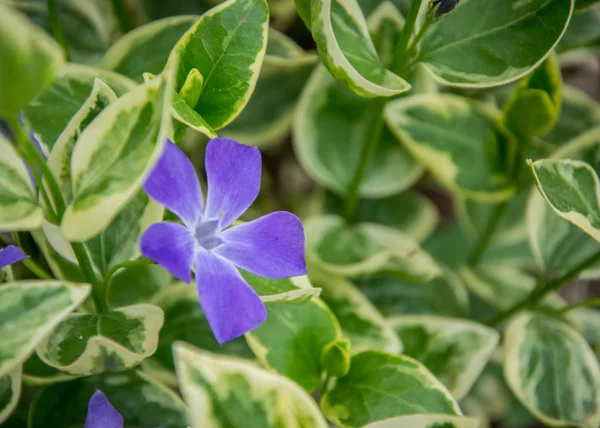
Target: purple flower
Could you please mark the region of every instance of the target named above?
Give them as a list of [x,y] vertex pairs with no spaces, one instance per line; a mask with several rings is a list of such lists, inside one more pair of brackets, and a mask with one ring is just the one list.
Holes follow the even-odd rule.
[[246,146],[229,139],[215,137],[207,145],[205,163],[208,185],[207,201],[204,205],[202,192],[192,164],[176,145],[168,140],[161,158],[143,185],[149,196],[180,217],[184,225],[166,222],[154,224],[141,237],[141,253],[165,268],[174,276],[187,283],[191,281],[191,271],[194,264],[200,304],[219,344],[229,341],[259,326],[266,318],[266,308],[257,294],[242,277],[236,267],[264,277],[283,278],[307,274],[304,253],[304,232],[300,219],[288,212],[275,212],[250,222],[229,228],[251,205],[259,193],[261,176],[261,156],[258,148]]
[[21,251],[17,246],[10,245],[0,250],[0,269],[1,269],[11,264],[19,262],[29,257]]
[[458,4],[460,0],[434,0],[431,4],[431,8],[435,10],[435,17],[439,17],[452,11]]
[[124,424],[123,419],[119,412],[115,409],[104,394],[98,390],[93,394],[88,403],[88,410],[85,422],[84,428],[123,428]]

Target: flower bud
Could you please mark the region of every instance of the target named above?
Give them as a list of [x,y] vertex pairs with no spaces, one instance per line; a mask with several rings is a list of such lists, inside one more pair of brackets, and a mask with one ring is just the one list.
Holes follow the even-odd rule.
[[451,12],[458,4],[460,0],[433,0],[431,3],[431,11],[434,12],[436,18],[438,18],[445,14]]

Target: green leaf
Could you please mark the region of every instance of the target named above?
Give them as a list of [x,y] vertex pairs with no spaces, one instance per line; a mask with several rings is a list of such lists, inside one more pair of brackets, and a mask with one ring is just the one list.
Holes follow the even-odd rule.
[[[600,4],[595,4],[586,9],[576,10],[571,19],[568,28],[557,47],[557,51],[562,54],[574,50],[600,46]],[[579,6],[580,1],[578,0],[575,7]]]
[[[361,98],[345,88],[331,77],[321,65],[316,69],[303,92],[299,103],[293,130],[293,141],[296,154],[305,171],[317,182],[341,195],[346,194],[361,160],[362,149],[366,140],[373,137],[372,123],[381,120],[377,101]],[[361,196],[372,197],[382,197],[392,195],[408,188],[422,175],[423,169],[397,141],[388,129],[384,126],[375,152],[358,189]]]
[[457,86],[484,87],[498,85],[509,82],[525,75],[543,61],[556,45],[567,27],[573,8],[574,0],[534,0],[515,4],[513,0],[482,1],[478,0],[461,0],[454,11],[431,25],[421,42],[419,59],[441,83]]
[[189,424],[194,428],[215,428],[225,426],[271,427],[288,426],[326,428],[327,424],[311,397],[293,382],[283,376],[265,371],[243,360],[219,356],[201,351],[183,343],[177,343],[174,348],[178,378],[184,398],[188,406]]
[[171,276],[165,269],[158,265],[144,265],[142,266],[132,266],[122,269],[113,276],[107,288],[107,299],[111,308],[130,305],[137,303],[149,303],[154,295],[159,291],[166,287],[171,282]]
[[600,369],[597,359],[587,343],[573,328],[549,316],[526,313],[513,318],[506,330],[504,370],[507,381],[512,391],[532,414],[547,425],[558,426],[597,427],[600,423]]
[[3,155],[0,159],[0,229],[7,231],[32,230],[40,227],[44,218],[44,211],[38,204],[35,191],[29,174],[24,162],[12,144],[0,133],[0,151]]
[[430,314],[463,317],[467,315],[469,303],[467,290],[460,277],[447,267],[442,265],[442,273],[428,282],[421,284],[416,284],[404,281],[391,275],[385,275],[379,274],[360,280],[356,282],[360,289],[383,315],[388,316],[400,314]]
[[424,282],[439,274],[439,268],[433,259],[419,247],[418,243],[411,237],[395,229],[373,223],[361,223],[348,226],[341,217],[330,215],[307,219],[305,225],[307,259],[325,272],[338,276],[351,277],[363,276],[383,270],[390,272],[410,280]]
[[107,397],[110,402],[124,418],[127,427],[148,427],[179,428],[187,426],[186,410],[184,404],[178,396],[169,389],[137,370],[116,373],[107,373],[52,385],[39,391],[35,396],[29,414],[29,427],[33,428],[60,427],[82,427],[86,417],[88,401],[96,390],[101,390]]
[[23,281],[4,284],[0,289],[0,377],[10,372],[21,365],[29,356],[37,345],[72,311],[82,303],[90,292],[89,286],[77,286],[68,282],[56,281]]
[[12,372],[7,373],[0,377],[0,423],[3,423],[11,414],[15,409],[19,401],[21,392],[21,367],[17,366]]
[[[173,343],[177,341],[184,341],[202,349],[217,353],[253,359],[253,355],[242,337],[220,346],[215,339],[211,329],[200,307],[196,287],[181,283],[177,285],[166,287],[154,296],[152,303],[162,308],[165,316],[164,324],[160,332],[158,348],[151,359],[155,369],[163,372],[174,371],[175,367],[173,359],[172,348]],[[143,368],[146,369],[146,361]],[[173,384],[177,384],[175,379]]]
[[415,415],[401,416],[380,421],[367,425],[363,428],[480,428],[480,419],[457,416],[433,414],[419,414]]
[[[111,41],[111,32],[115,30],[115,23],[109,3],[95,0],[62,0],[56,3],[56,8],[71,61],[78,63],[85,63],[92,64],[96,63],[108,48]],[[15,6],[30,19],[45,30],[49,35],[53,35],[49,17],[47,1],[43,0],[30,0],[24,1],[0,0],[0,2]]]
[[38,356],[47,364],[71,375],[87,375],[110,371],[122,371],[136,366],[144,359],[152,355],[157,349],[159,332],[164,320],[163,311],[155,305],[139,304],[116,309],[101,315],[96,315],[81,313],[71,315],[61,322],[48,338],[38,345],[36,349]]
[[346,427],[360,427],[373,422],[397,416],[419,413],[442,413],[460,415],[461,413],[457,403],[448,391],[423,365],[409,357],[400,355],[392,355],[376,351],[365,351],[352,357],[350,371],[345,377],[339,378],[335,387],[322,397],[321,408],[329,420],[338,425]]
[[536,180],[538,188],[544,198],[555,212],[578,227],[598,241],[600,241],[600,211],[599,190],[600,184],[595,170],[588,164],[582,161],[566,159],[546,159],[533,162],[528,161]]
[[195,67],[205,79],[201,94],[194,108],[213,130],[220,129],[233,120],[245,107],[256,84],[267,43],[268,17],[268,8],[265,0],[229,0],[216,6],[204,14],[200,18],[183,36],[176,45],[172,54],[179,62],[177,68],[176,91],[180,91],[190,71]]
[[555,127],[547,134],[542,137],[544,141],[551,144],[556,147],[563,146],[593,128],[600,126],[600,104],[585,93],[572,86],[566,85],[563,92],[563,101],[559,119]]
[[341,324],[343,335],[351,341],[353,354],[366,350],[374,349],[392,353],[401,353],[402,345],[393,330],[387,323],[381,314],[365,296],[351,283],[341,278],[319,274],[313,269],[311,273],[312,282],[323,289],[321,297],[331,310]]
[[113,44],[103,57],[100,63],[101,67],[114,71],[135,80],[139,83],[143,82],[143,73],[147,72],[157,75],[161,73],[165,66],[171,51],[179,40],[200,17],[188,14],[187,16],[175,16],[154,21],[130,31]]
[[315,39],[322,62],[335,77],[339,81],[357,94],[363,97],[393,96],[409,90],[411,85],[400,77],[387,69],[380,59],[377,51],[369,33],[369,29],[358,3],[354,0],[319,0],[311,3],[311,30]]
[[162,77],[143,84],[119,99],[103,111],[85,130],[81,135],[71,157],[72,178],[74,199],[65,212],[61,225],[61,233],[68,241],[85,241],[97,235],[105,229],[120,211],[138,192],[146,175],[160,156],[166,138],[170,132],[171,120],[169,112],[173,90],[171,72],[169,69]]
[[589,308],[580,308],[571,312],[574,318],[576,323],[580,329],[581,334],[584,338],[594,350],[599,360],[600,360],[600,310]]
[[469,391],[491,357],[499,341],[499,334],[494,330],[481,324],[457,318],[449,318],[429,315],[413,316],[406,316],[402,315],[388,319],[405,346],[403,353],[420,361],[445,385],[457,400],[463,399]]
[[537,68],[520,82],[509,101],[503,106],[504,122],[506,127],[517,135],[526,136],[534,136],[546,133],[554,126],[558,119],[562,100],[562,78],[557,55],[553,53]]
[[276,30],[270,29],[266,53],[256,87],[247,105],[238,117],[222,131],[223,135],[252,145],[265,146],[281,141],[290,130],[292,125],[293,117],[300,94],[313,69],[318,60],[316,55],[308,53],[298,46],[295,42]]
[[44,386],[75,379],[76,377],[61,372],[53,367],[49,366],[40,359],[36,353],[34,353],[23,363],[22,374],[24,383],[28,385],[39,386]]
[[89,96],[96,78],[102,79],[119,97],[135,87],[135,83],[128,78],[112,72],[96,68],[75,64],[66,64],[58,69],[50,86],[25,107],[25,114],[40,143],[50,151],[61,133]]
[[323,350],[321,358],[324,369],[328,376],[341,377],[346,375],[350,368],[350,342],[346,339],[338,339],[327,344]]
[[2,60],[0,75],[1,88],[0,93],[0,117],[15,118],[22,108],[49,85],[55,70],[63,61],[62,51],[56,42],[42,30],[36,27],[22,15],[13,9],[6,6],[0,5],[0,56]]
[[514,185],[511,178],[514,164],[515,140],[498,122],[498,115],[482,105],[463,97],[430,93],[410,97],[391,102],[386,107],[384,115],[390,129],[412,154],[418,160],[445,186],[451,190],[470,198],[492,201],[506,199],[514,193]]
[[[536,281],[534,277],[514,267],[499,264],[497,265],[483,265],[475,269],[464,267],[460,269],[459,273],[469,290],[490,305],[499,310],[507,310],[524,299],[536,287]],[[557,294],[553,293],[543,300],[543,306],[552,308],[559,309],[565,306],[564,302]]]

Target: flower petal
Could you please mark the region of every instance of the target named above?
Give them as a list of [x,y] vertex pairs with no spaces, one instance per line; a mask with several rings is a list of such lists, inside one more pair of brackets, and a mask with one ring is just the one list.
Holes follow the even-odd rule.
[[260,189],[262,160],[259,150],[255,147],[246,146],[226,138],[214,138],[207,144],[205,163],[208,185],[207,203],[205,213],[205,219],[216,219],[222,216],[221,225],[224,229],[234,222],[240,215],[246,211],[256,198]]
[[154,261],[166,269],[174,276],[187,283],[191,281],[191,270],[194,258],[195,249],[195,242],[193,234],[185,227],[178,224],[166,222],[152,224],[142,235],[140,241],[140,248],[143,255]]
[[145,181],[143,186],[146,193],[153,199],[180,217],[186,226],[193,228],[203,212],[203,198],[199,182],[193,165],[183,152],[171,141],[167,140],[163,153]]
[[199,251],[196,257],[196,279],[200,302],[203,311],[219,344],[224,343],[242,335],[258,326],[266,320],[267,312],[264,304],[254,290],[248,285],[234,266],[230,263],[217,255],[204,251]]
[[100,391],[96,391],[90,399],[88,403],[88,410],[85,422],[84,428],[123,428],[124,424],[123,419],[119,412],[115,409],[104,394]]
[[275,212],[250,222],[235,226],[223,232],[222,238],[225,242],[214,250],[237,266],[254,274],[270,278],[283,278],[303,275],[307,273],[304,248],[304,232],[302,224],[299,218],[288,212]]
[[29,256],[23,253],[17,246],[10,245],[0,250],[0,269],[14,263],[19,262],[29,257]]

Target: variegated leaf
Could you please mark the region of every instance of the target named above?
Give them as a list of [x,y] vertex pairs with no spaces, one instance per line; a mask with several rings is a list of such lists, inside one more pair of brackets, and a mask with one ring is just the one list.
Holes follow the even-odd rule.
[[135,82],[121,75],[102,69],[76,64],[69,63],[58,69],[50,86],[30,103],[24,110],[28,120],[38,140],[45,149],[50,152],[56,141],[72,118],[79,110],[89,96],[96,78],[102,79],[119,97],[135,87]]
[[203,79],[202,89],[197,101],[193,108],[208,124],[214,130],[222,128],[234,119],[246,105],[256,85],[267,43],[268,17],[268,8],[265,0],[229,0],[214,7],[205,13],[200,18],[181,38],[174,49],[171,57],[178,62],[176,74],[177,75],[175,88],[179,93],[190,72],[194,68],[198,70]]
[[329,307],[340,323],[343,335],[349,339],[351,344],[351,350],[353,354],[368,350],[379,350],[395,354],[402,352],[402,344],[393,330],[380,313],[367,298],[350,282],[342,278],[318,273],[315,269],[311,269],[311,276],[312,282],[322,288],[321,298]]
[[0,133],[0,167],[0,230],[11,231],[39,229],[43,221],[44,215],[43,209],[39,206],[31,178],[25,164],[12,144]]
[[17,365],[11,372],[7,373],[0,377],[0,425],[12,414],[19,401],[21,392],[21,367]]
[[61,233],[68,241],[85,241],[97,235],[104,230],[121,210],[138,192],[146,175],[160,156],[166,138],[170,133],[171,121],[169,109],[173,92],[173,70],[169,69],[162,76],[141,85],[113,103],[100,114],[81,135],[71,157],[72,180],[74,199],[65,212],[61,225]]
[[366,21],[356,0],[318,0],[311,3],[311,30],[318,47],[322,62],[337,79],[357,94],[363,97],[393,96],[409,90],[411,85],[399,76],[388,70],[381,60],[371,38]]
[[396,417],[379,421],[365,426],[364,428],[450,428],[480,428],[480,419],[467,417],[435,414],[419,414]]
[[174,348],[177,373],[181,390],[188,407],[189,422],[192,428],[217,428],[228,424],[234,426],[263,427],[265,428],[283,426],[291,428],[327,428],[327,424],[312,398],[296,384],[285,377],[265,371],[246,361],[207,353],[182,343],[177,343]]
[[418,243],[411,237],[395,229],[373,223],[360,223],[349,227],[341,217],[329,215],[311,218],[305,222],[307,259],[326,272],[335,275],[347,277],[364,276],[381,270],[385,270],[406,278],[419,282],[426,282],[440,273],[440,268],[430,256],[420,248]]
[[2,67],[0,67],[0,117],[15,119],[20,110],[49,84],[55,70],[63,61],[63,56],[59,45],[46,33],[34,25],[26,18],[15,10],[0,4],[0,56],[2,60]]
[[417,316],[413,315],[406,316],[402,315],[388,319],[405,346],[403,353],[418,360],[431,370],[434,375],[446,386],[457,400],[462,399],[469,391],[489,360],[498,343],[499,336],[496,331],[481,324],[457,318],[450,318],[428,315]]
[[451,190],[470,198],[494,201],[506,199],[513,194],[512,170],[514,166],[515,140],[499,123],[497,113],[469,99],[452,95],[429,93],[397,100],[387,104],[384,115],[389,128],[406,147],[412,155],[424,165],[434,177]]
[[164,321],[164,313],[159,307],[147,304],[139,304],[112,310],[104,314],[96,315],[81,313],[71,315],[59,324],[48,338],[39,344],[36,349],[38,356],[47,364],[71,375],[87,375],[110,371],[121,371],[137,366],[143,359],[152,355],[157,350],[159,333]]
[[525,313],[518,316],[511,321],[506,330],[504,370],[505,376],[512,391],[532,414],[549,426],[574,426],[588,428],[597,427],[600,423],[600,366],[593,352],[580,334],[567,324],[545,315]]
[[0,376],[10,373],[27,359],[37,345],[72,311],[83,302],[90,292],[90,286],[78,285],[60,281],[22,281],[4,284],[0,289]]
[[337,425],[345,427],[361,427],[370,423],[398,416],[423,413],[441,413],[455,415],[462,415],[459,406],[448,390],[419,362],[403,355],[393,355],[375,351],[365,351],[352,357],[350,372],[345,376],[338,379],[336,385],[322,397],[321,406],[327,418]]

